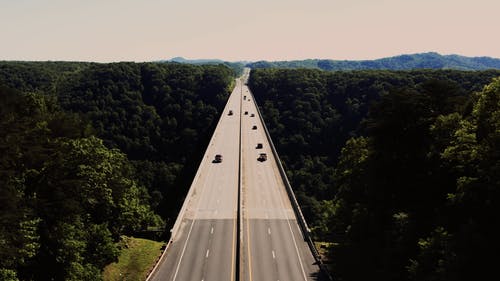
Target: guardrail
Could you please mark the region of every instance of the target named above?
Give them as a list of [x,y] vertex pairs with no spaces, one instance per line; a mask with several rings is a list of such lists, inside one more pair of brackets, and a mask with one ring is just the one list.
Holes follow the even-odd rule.
[[276,149],[258,106],[254,95],[249,88],[249,92],[252,98],[256,108],[267,138],[271,147],[271,150],[276,161],[278,166],[279,171],[283,181],[293,209],[297,218],[297,220],[302,231],[303,238],[307,243],[320,269],[325,275],[329,280],[333,280],[327,269],[325,264],[322,261],[318,251],[315,246],[311,236],[311,232],[306,222],[300,207],[294,193]]

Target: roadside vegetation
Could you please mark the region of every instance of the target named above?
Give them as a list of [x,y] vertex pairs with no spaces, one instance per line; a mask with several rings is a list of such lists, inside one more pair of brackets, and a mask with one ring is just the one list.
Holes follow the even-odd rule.
[[[120,253],[119,240],[122,235],[150,238],[161,240],[165,239],[179,209],[210,136],[226,100],[234,77],[231,69],[223,65],[199,66],[158,63],[118,63],[110,64],[51,62],[0,62],[0,280],[101,280],[103,267],[117,260]],[[129,264],[130,270],[137,271],[133,265]]]
[[328,261],[335,280],[460,280],[483,279],[494,275],[494,256],[500,247],[496,222],[500,221],[500,80],[498,71],[473,72],[424,70],[399,72],[389,71],[328,72],[316,70],[259,69],[252,71],[249,84],[260,107],[303,211],[317,240],[330,242]]
[[135,281],[144,281],[161,254],[164,243],[145,239],[129,237],[122,237],[122,239],[117,246],[120,248],[120,254],[117,261],[110,264],[105,267],[103,273],[103,281],[118,281],[122,280]]
[[[336,280],[476,280],[493,273],[493,257],[500,248],[495,224],[500,220],[499,200],[500,88],[499,71],[479,71],[475,72],[444,70],[330,72],[307,69],[258,69],[251,72],[250,84],[315,239],[324,242],[319,247]],[[156,258],[161,244],[136,238],[166,239],[233,84],[234,70],[222,65],[192,65],[172,63],[142,63],[0,62],[0,280],[101,280],[126,274],[140,277],[148,267],[146,258]]]

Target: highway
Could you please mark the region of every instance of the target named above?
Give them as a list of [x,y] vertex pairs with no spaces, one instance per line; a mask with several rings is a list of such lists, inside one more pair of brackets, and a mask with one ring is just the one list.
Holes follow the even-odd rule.
[[[319,266],[315,265],[315,260],[307,244],[304,240],[278,168],[256,108],[256,104],[247,87],[243,84],[242,92],[246,98],[243,102],[242,110],[243,114],[242,125],[242,170],[241,174],[242,192],[242,210],[243,220],[240,266],[241,280],[250,281],[269,281],[319,280]],[[260,153],[267,153],[267,160],[262,162],[257,160]],[[262,149],[257,148],[258,143],[262,143]],[[254,125],[257,129],[252,129]]]
[[[272,152],[253,98],[246,85],[249,69],[246,69],[244,75],[238,79],[205,153],[172,231],[172,237],[167,249],[148,280],[211,281],[237,280],[254,281],[298,281],[319,280],[319,268],[301,232],[275,158]],[[221,154],[223,158],[222,163],[212,163],[216,154]],[[267,153],[267,161],[258,161],[259,153]],[[241,125],[241,151],[240,148],[240,123]],[[258,143],[262,143],[262,148],[257,148]]]
[[[171,242],[156,269],[149,279],[153,281],[160,280],[179,281],[196,280],[213,281],[235,280],[237,272],[236,265],[238,188],[239,144],[240,121],[241,83],[237,78],[235,88],[230,96],[205,153],[191,186],[172,232]],[[222,163],[212,163],[216,154],[222,154]],[[230,109],[234,113],[228,116]]]

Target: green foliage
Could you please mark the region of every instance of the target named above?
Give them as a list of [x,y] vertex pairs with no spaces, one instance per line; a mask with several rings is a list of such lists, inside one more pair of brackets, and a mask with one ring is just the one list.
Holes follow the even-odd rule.
[[17,275],[15,271],[10,269],[6,269],[0,268],[0,280],[3,281],[18,281]]
[[333,274],[338,280],[469,280],[494,274],[492,257],[500,247],[497,237],[500,233],[492,226],[499,218],[500,181],[499,176],[500,83],[498,78],[482,89],[498,72],[421,71],[399,72],[351,72],[331,73],[312,70],[265,69],[252,71],[250,83],[281,157],[285,163],[291,183],[317,239],[335,242],[330,252]]
[[[223,107],[232,83],[233,71],[222,65],[199,66],[174,64],[134,63],[101,64],[87,63],[58,63],[0,62],[0,84],[16,88],[22,92],[0,86],[0,268],[3,279],[40,280],[100,280],[103,267],[116,259],[119,253],[115,243],[122,234],[149,235],[149,229],[168,229],[173,222],[219,114]],[[154,212],[162,214],[164,221]]]
[[145,280],[149,271],[154,265],[162,251],[163,243],[150,240],[123,236],[118,246],[122,249],[118,261],[112,263],[106,266],[103,273],[103,279],[106,281],[117,281],[122,280],[141,281]]
[[1,133],[0,144],[1,153],[0,170],[0,266],[4,279],[41,280],[100,280],[103,266],[116,259],[119,252],[113,244],[121,234],[136,232],[162,222],[148,207],[146,190],[133,179],[133,167],[122,152],[106,148],[101,140],[91,135],[86,123],[74,115],[61,112],[54,99],[36,94],[24,94],[0,87],[0,129]]

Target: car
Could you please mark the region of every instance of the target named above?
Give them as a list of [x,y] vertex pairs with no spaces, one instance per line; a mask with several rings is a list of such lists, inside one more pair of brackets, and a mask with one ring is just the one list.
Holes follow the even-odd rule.
[[256,149],[262,149],[263,147],[262,143],[258,143],[256,147]]
[[250,116],[251,117],[255,117],[255,114],[252,113]]
[[231,110],[230,109],[228,114],[229,116],[233,115],[233,111]]
[[261,162],[268,160],[267,159],[267,154],[265,153],[260,153],[259,157],[256,159]]
[[252,130],[256,130],[257,128],[257,126],[255,124],[252,128]]
[[244,95],[243,99],[246,100],[246,95]]
[[214,159],[213,162],[214,163],[221,163],[223,158],[221,154],[216,154]]
[[244,114],[247,115],[248,115],[248,111],[245,111]]

